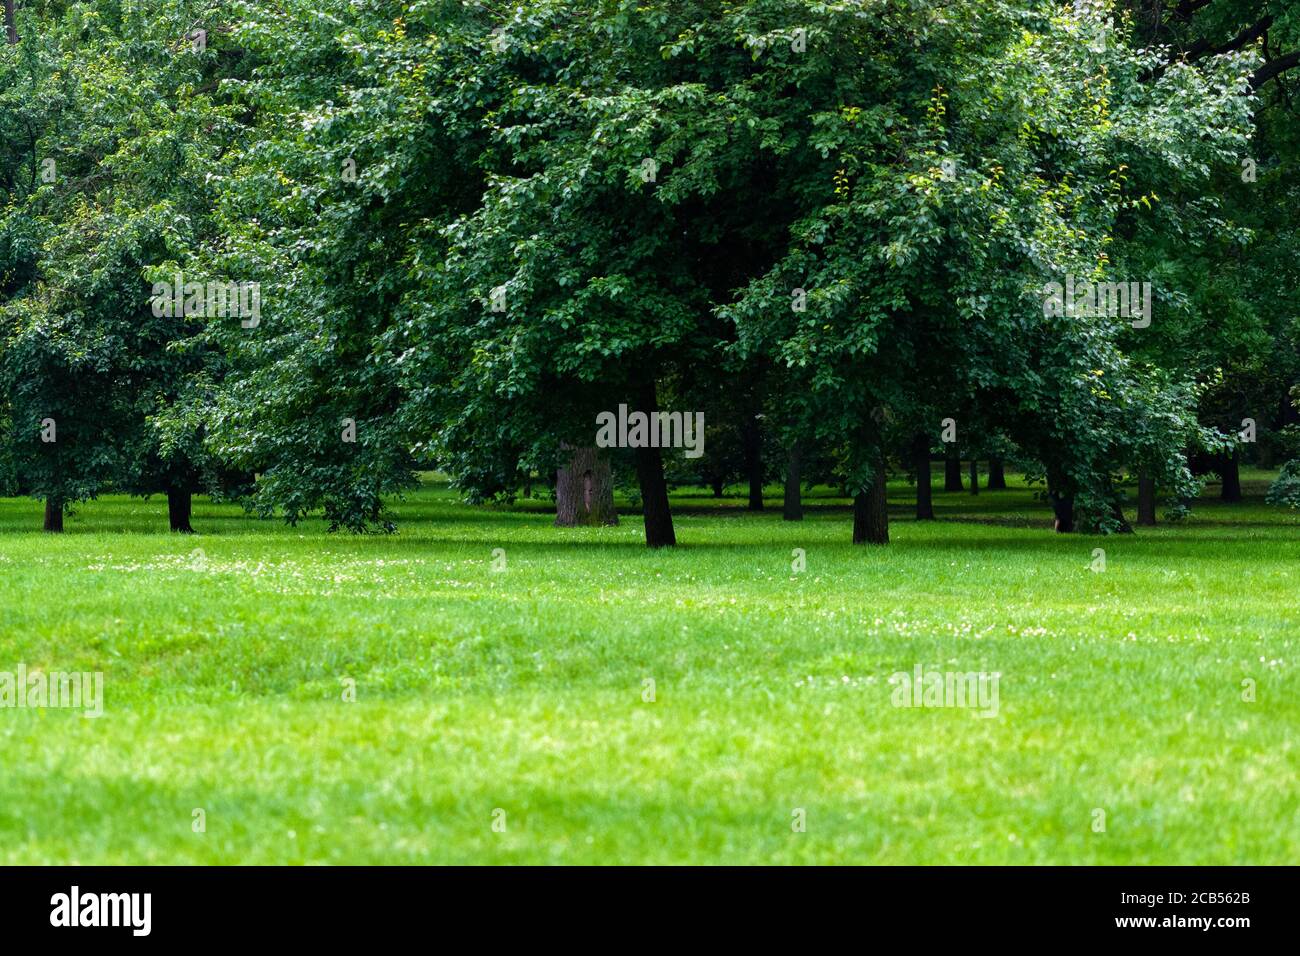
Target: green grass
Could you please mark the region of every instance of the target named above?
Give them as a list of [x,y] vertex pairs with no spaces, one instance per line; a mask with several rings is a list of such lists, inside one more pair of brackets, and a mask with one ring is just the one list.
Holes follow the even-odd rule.
[[[62,537],[41,534],[38,503],[0,500],[0,666],[105,672],[106,713],[94,720],[68,710],[0,710],[0,863],[1130,863],[1134,864],[1293,863],[1300,855],[1300,518],[1260,503],[1267,476],[1248,472],[1244,505],[1203,504],[1188,523],[1108,538],[1052,535],[1047,509],[1023,489],[971,496],[935,492],[939,522],[910,521],[910,487],[897,483],[889,548],[851,547],[845,502],[817,497],[803,523],[782,523],[775,498],[760,516],[686,492],[676,498],[678,550],[648,553],[635,515],[612,529],[555,529],[542,501],[508,509],[467,508],[433,485],[397,505],[399,535],[354,537],[252,520],[235,509],[196,502],[194,537],[165,534],[165,503],[112,497],[81,506]],[[984,720],[969,710],[892,707],[888,675],[919,664],[943,670],[1000,672],[999,715]],[[807,571],[791,573],[792,548],[806,549]],[[193,809],[206,811],[206,833],[191,831]],[[794,809],[806,811],[806,833],[791,832]],[[1097,547],[1106,549],[1106,571],[1089,570]],[[343,701],[344,677],[356,680],[356,702]],[[656,681],[656,701],[642,702],[644,679]],[[1092,832],[1096,808],[1106,811],[1106,832]],[[1245,678],[1256,681],[1256,701],[1242,701]],[[491,570],[495,548],[505,549],[506,569]],[[494,809],[505,810],[505,833],[492,829]]]

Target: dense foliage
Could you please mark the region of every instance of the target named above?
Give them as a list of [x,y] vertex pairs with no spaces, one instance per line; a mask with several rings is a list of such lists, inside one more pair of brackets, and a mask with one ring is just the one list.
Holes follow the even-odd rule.
[[[937,453],[1004,458],[1041,482],[1063,529],[1126,530],[1124,486],[1140,478],[1158,487],[1175,516],[1195,492],[1200,458],[1218,470],[1287,456],[1288,390],[1299,381],[1295,82],[1300,16],[1269,0],[1187,0],[1156,3],[952,0],[529,0],[509,8],[448,0],[124,3],[19,2],[11,41],[0,56],[0,483],[56,511],[105,491],[225,494],[292,521],[321,510],[334,528],[391,528],[382,503],[427,466],[443,470],[470,500],[508,499],[564,464],[567,449],[592,445],[596,415],[609,410],[707,410],[706,454],[695,462],[673,449],[610,449],[616,472],[645,507],[647,544],[674,543],[666,481],[761,482],[781,474],[836,481],[859,500],[853,540],[885,541],[884,477]],[[1080,284],[1149,285],[1146,306],[1085,312],[1051,292]],[[172,286],[183,308],[158,308],[158,289]]]

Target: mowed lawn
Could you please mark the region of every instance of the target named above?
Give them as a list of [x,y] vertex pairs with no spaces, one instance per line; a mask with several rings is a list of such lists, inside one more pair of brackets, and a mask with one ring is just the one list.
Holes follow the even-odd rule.
[[[1052,535],[1048,509],[1024,490],[935,495],[939,522],[914,523],[907,482],[891,485],[891,546],[852,547],[846,501],[813,496],[803,523],[782,523],[778,497],[762,515],[700,493],[676,495],[678,550],[650,554],[640,543],[640,517],[627,511],[616,529],[556,529],[542,500],[505,508],[469,508],[434,484],[395,504],[399,534],[358,537],[246,518],[239,509],[196,501],[193,537],[166,534],[165,501],[112,497],[80,506],[61,537],[41,534],[38,502],[0,500],[0,669],[104,671],[105,715],[90,720],[70,710],[0,710],[0,863],[970,863],[1286,864],[1300,859],[1300,517],[1261,503],[1268,475],[1246,473],[1244,505],[1204,502],[1189,522],[1119,537]],[[983,719],[970,709],[892,707],[889,676],[915,668],[1000,673],[998,716]],[[805,550],[806,571],[792,572],[794,548]],[[1092,571],[1095,547],[1105,549],[1105,571]]]

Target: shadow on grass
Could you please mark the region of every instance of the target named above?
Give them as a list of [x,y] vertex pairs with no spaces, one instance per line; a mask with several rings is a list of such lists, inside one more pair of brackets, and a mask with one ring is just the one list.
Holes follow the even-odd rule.
[[[538,542],[541,547],[581,545],[645,550],[637,539],[615,540],[612,535],[640,532],[641,512],[622,498],[617,503],[622,522],[607,541],[588,536],[593,529],[554,528],[554,502],[533,498],[510,505],[466,506],[443,486],[431,484],[390,505],[398,534],[353,535],[343,530],[336,533],[341,540],[395,542],[416,540],[428,545],[478,544],[499,532],[554,530],[556,542]],[[331,540],[323,518],[310,517],[293,526],[278,518],[259,518],[229,504],[213,504],[197,497],[193,520],[196,536],[169,533],[163,501],[107,497],[78,507],[67,519],[63,538],[121,535],[162,538],[180,544],[209,537],[235,538],[283,535],[285,539]],[[1089,536],[1058,536],[1053,533],[1050,509],[1023,486],[979,493],[934,491],[935,521],[916,520],[911,487],[894,485],[888,506],[891,523],[910,528],[954,526],[1012,529],[1043,535],[1046,542]],[[1244,535],[1267,529],[1300,529],[1300,515],[1266,505],[1261,495],[1248,495],[1242,503],[1225,503],[1208,494],[1196,502],[1194,514],[1184,523],[1161,522],[1155,529],[1137,529],[1136,539],[1157,537],[1163,542],[1208,540],[1196,529],[1240,529]],[[770,545],[781,546],[803,523],[783,521],[779,495],[761,511],[749,511],[746,498],[719,498],[687,488],[671,495],[672,515],[684,521],[716,521],[713,531],[735,524],[753,533],[761,526],[771,529]],[[834,489],[824,489],[803,498],[804,519],[822,531],[832,521],[851,525],[852,504]],[[0,535],[42,535],[39,504],[11,498],[0,503]],[[954,548],[997,547],[1010,541],[1022,549],[1037,538],[992,539],[959,535]],[[766,547],[768,543],[694,542],[687,527],[680,547]],[[454,527],[471,534],[437,535],[438,529]],[[908,546],[925,544],[908,536],[902,542]],[[580,542],[566,536],[582,533]],[[1267,482],[1256,482],[1262,492]]]

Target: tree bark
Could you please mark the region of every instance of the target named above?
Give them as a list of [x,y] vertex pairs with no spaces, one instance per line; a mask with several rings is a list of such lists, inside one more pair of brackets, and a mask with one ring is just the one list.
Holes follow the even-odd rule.
[[557,512],[554,526],[563,527],[616,525],[619,519],[614,505],[612,471],[608,460],[602,457],[594,447],[572,448],[569,463],[556,471],[556,498]]
[[989,458],[988,477],[985,487],[989,490],[1006,490],[1007,486],[1006,484],[1004,468],[1002,460],[998,458]]
[[1155,479],[1141,473],[1138,478],[1137,511],[1137,525],[1142,526],[1153,526],[1157,525],[1156,510]]
[[[674,547],[676,543],[660,449],[656,447],[639,447],[633,452],[642,502],[646,543],[649,548]],[[638,401],[641,410],[649,417],[658,411],[656,389],[652,378],[641,385]]]
[[784,488],[783,513],[783,519],[787,521],[800,521],[803,517],[803,512],[801,498],[801,478],[800,474],[801,458],[801,449],[798,443],[794,443],[789,453]]
[[720,499],[723,497],[724,487],[724,483],[722,479],[716,477],[711,484],[712,494],[715,499]]
[[913,457],[917,483],[916,500],[916,520],[935,520],[932,497],[930,447],[928,439],[923,435],[917,435],[913,440]]
[[1117,533],[1126,534],[1130,534],[1134,533],[1134,529],[1125,516],[1119,503],[1115,502],[1112,506],[1111,513],[1118,525]]
[[742,431],[742,439],[745,468],[749,486],[749,497],[747,509],[751,511],[760,511],[764,509],[763,488],[762,438],[759,421],[755,415],[749,414],[746,418]]
[[970,488],[970,495],[979,495],[979,481],[978,460],[972,459],[969,464]]
[[62,533],[64,529],[64,511],[62,502],[47,498],[44,507],[44,531],[54,533]]
[[8,45],[16,45],[19,40],[19,36],[16,27],[15,7],[14,0],[4,0],[4,10],[7,33],[7,39]]
[[960,459],[950,454],[945,460],[945,479],[944,492],[964,491],[961,473],[961,463]]
[[1049,490],[1048,494],[1054,514],[1054,530],[1058,533],[1070,533],[1074,531],[1074,504],[1073,497],[1061,495]]
[[1241,502],[1242,496],[1239,468],[1239,451],[1235,450],[1230,455],[1222,455],[1220,469],[1222,481],[1221,488],[1221,500],[1225,502]]
[[859,493],[854,498],[853,544],[887,544],[889,540],[886,500],[886,473],[883,461],[877,464],[871,487]]
[[190,521],[192,510],[192,501],[191,492],[185,489],[169,488],[167,492],[169,523],[170,531],[189,534],[194,533]]

